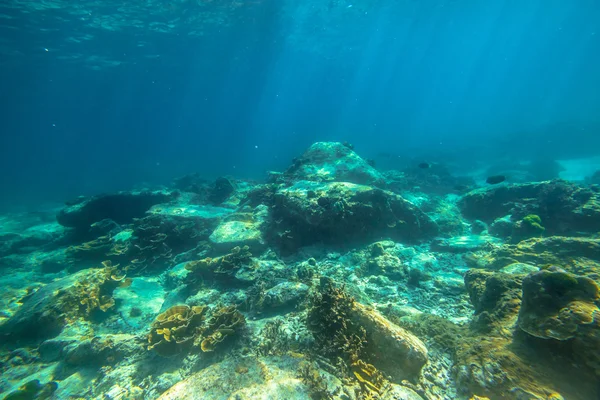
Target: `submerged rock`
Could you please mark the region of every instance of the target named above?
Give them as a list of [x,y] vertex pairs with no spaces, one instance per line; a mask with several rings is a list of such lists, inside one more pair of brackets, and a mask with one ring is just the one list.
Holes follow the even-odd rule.
[[474,269],[467,272],[465,276],[465,286],[475,310],[475,315],[473,321],[473,326],[478,330],[482,332],[493,332],[497,333],[508,334],[516,324],[521,298],[521,278],[519,276]]
[[0,325],[0,334],[6,342],[13,342],[35,340],[54,337],[59,334],[67,322],[72,322],[80,318],[93,319],[96,315],[103,314],[114,307],[115,302],[112,296],[113,290],[121,284],[121,279],[113,274],[114,269],[109,267],[100,269],[88,269],[77,272],[43,286],[25,299],[22,305],[13,316]]
[[597,283],[591,279],[569,273],[557,267],[552,267],[530,275],[523,280],[523,301],[519,314],[518,325],[524,331],[537,338],[560,341],[573,340],[573,355],[575,359],[582,360],[600,377],[600,310],[597,305],[600,298],[600,289]]
[[499,218],[510,215],[513,222],[521,221],[528,216],[533,215],[538,217],[544,229],[532,230],[536,235],[543,231],[550,235],[566,235],[583,232],[596,233],[600,224],[600,200],[597,193],[591,190],[563,180],[554,180],[537,183],[515,184],[475,190],[463,196],[459,203],[464,216],[470,219],[479,220],[490,223]]
[[390,376],[394,382],[400,382],[404,379],[417,380],[421,370],[427,361],[427,349],[421,340],[406,330],[392,323],[375,310],[358,303],[354,303],[348,318],[358,326],[364,327],[367,334],[367,341],[365,350],[373,360],[374,365]]
[[254,357],[249,357],[237,359],[228,359],[204,369],[179,382],[160,396],[157,400],[177,400],[181,399],[194,400],[214,400],[237,399],[243,400],[258,399],[282,399],[297,400],[309,398],[309,388],[296,376],[301,359],[285,356],[283,357],[274,357],[260,360]]
[[600,275],[600,239],[590,238],[579,238],[555,236],[546,238],[534,238],[522,241],[515,245],[504,245],[487,252],[475,252],[466,256],[466,261],[470,266],[497,270],[515,263],[526,263],[538,268],[547,265],[560,265],[568,271],[597,279]]
[[[253,213],[244,218],[242,214],[237,219],[225,221],[218,225],[209,237],[209,241],[217,251],[227,251],[237,246],[248,246],[252,252],[259,253],[265,249],[266,245],[264,235],[265,224],[268,217],[268,208],[263,205],[259,205]],[[236,215],[232,215],[231,218],[236,218]]]
[[437,226],[428,216],[412,203],[393,193],[371,187],[349,183],[323,183],[300,181],[290,187],[278,190],[275,196],[274,220],[278,226],[272,227],[271,240],[282,247],[291,249],[321,241],[332,244],[348,244],[349,241],[358,240],[364,241],[374,237],[386,236],[397,240],[416,241],[434,236],[438,231]]
[[466,252],[489,248],[501,243],[497,238],[487,235],[464,235],[462,236],[458,236],[445,239],[437,239],[433,241],[431,246],[432,250],[454,253],[466,253]]
[[382,175],[366,161],[359,156],[349,147],[337,142],[316,142],[300,157],[295,159],[294,163],[283,175],[294,180],[305,180],[321,182],[326,181],[351,182],[352,183],[378,186],[383,185],[385,181]]
[[68,205],[58,213],[57,219],[60,224],[66,227],[82,229],[88,229],[93,223],[108,219],[112,220],[119,224],[128,223],[132,222],[134,218],[141,218],[154,205],[171,201],[178,195],[174,192],[162,191],[141,191],[137,192],[121,192],[114,194],[102,195],[79,199],[74,203]]

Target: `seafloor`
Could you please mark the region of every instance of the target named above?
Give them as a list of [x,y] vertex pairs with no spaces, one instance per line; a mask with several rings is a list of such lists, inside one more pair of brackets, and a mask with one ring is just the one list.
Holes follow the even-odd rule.
[[470,180],[454,177],[438,165],[382,173],[358,156],[348,144],[315,143],[283,173],[271,173],[266,184],[221,177],[212,183],[191,174],[166,187],[78,198],[59,209],[1,216],[0,225],[0,339],[0,392],[5,399],[434,399],[598,399],[600,372],[599,272],[600,268],[600,186],[558,180],[477,188]]

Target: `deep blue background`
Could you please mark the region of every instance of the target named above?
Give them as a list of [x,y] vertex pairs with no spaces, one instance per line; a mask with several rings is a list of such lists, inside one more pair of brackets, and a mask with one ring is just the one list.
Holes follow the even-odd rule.
[[[185,23],[164,34],[133,27],[113,32],[90,25],[93,15],[77,18],[57,10],[40,11],[37,19],[10,4],[1,6],[0,32],[1,194],[0,207],[64,200],[74,196],[128,188],[136,184],[169,182],[173,177],[197,170],[209,178],[224,174],[261,179],[267,169],[283,169],[312,142],[319,140],[348,140],[362,156],[377,158],[382,151],[390,154],[447,153],[471,163],[479,154],[489,157],[511,153],[525,157],[541,152],[553,157],[577,157],[600,152],[600,3],[591,0],[557,1],[382,1],[371,7],[367,1],[296,2],[281,0],[265,0],[237,8],[232,26],[207,28],[203,37],[189,37]],[[69,40],[73,32],[88,33],[94,38],[77,44]],[[194,12],[182,3],[164,10],[170,14]],[[97,61],[104,58],[120,62],[118,66],[103,66]]]

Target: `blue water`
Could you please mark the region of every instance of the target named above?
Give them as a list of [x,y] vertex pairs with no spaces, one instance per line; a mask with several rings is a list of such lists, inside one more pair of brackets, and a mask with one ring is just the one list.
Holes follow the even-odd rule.
[[600,152],[600,3],[590,0],[456,1],[292,1],[288,0],[220,1],[182,1],[92,2],[4,0],[0,6],[0,150],[1,207],[14,207],[148,184],[168,183],[175,177],[196,170],[209,179],[224,174],[261,179],[269,169],[283,169],[312,142],[328,140],[350,141],[361,155],[391,169],[402,156],[447,157],[467,166],[476,159],[513,154],[527,159],[538,153],[551,158],[578,158]]

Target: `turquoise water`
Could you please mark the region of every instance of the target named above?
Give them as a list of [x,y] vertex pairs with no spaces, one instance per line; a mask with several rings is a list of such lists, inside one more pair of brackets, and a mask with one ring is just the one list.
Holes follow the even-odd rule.
[[0,188],[0,398],[13,399],[547,399],[598,400],[600,368],[600,237],[600,92],[600,5],[593,1],[441,1],[141,0],[125,2],[5,0],[0,6]]

